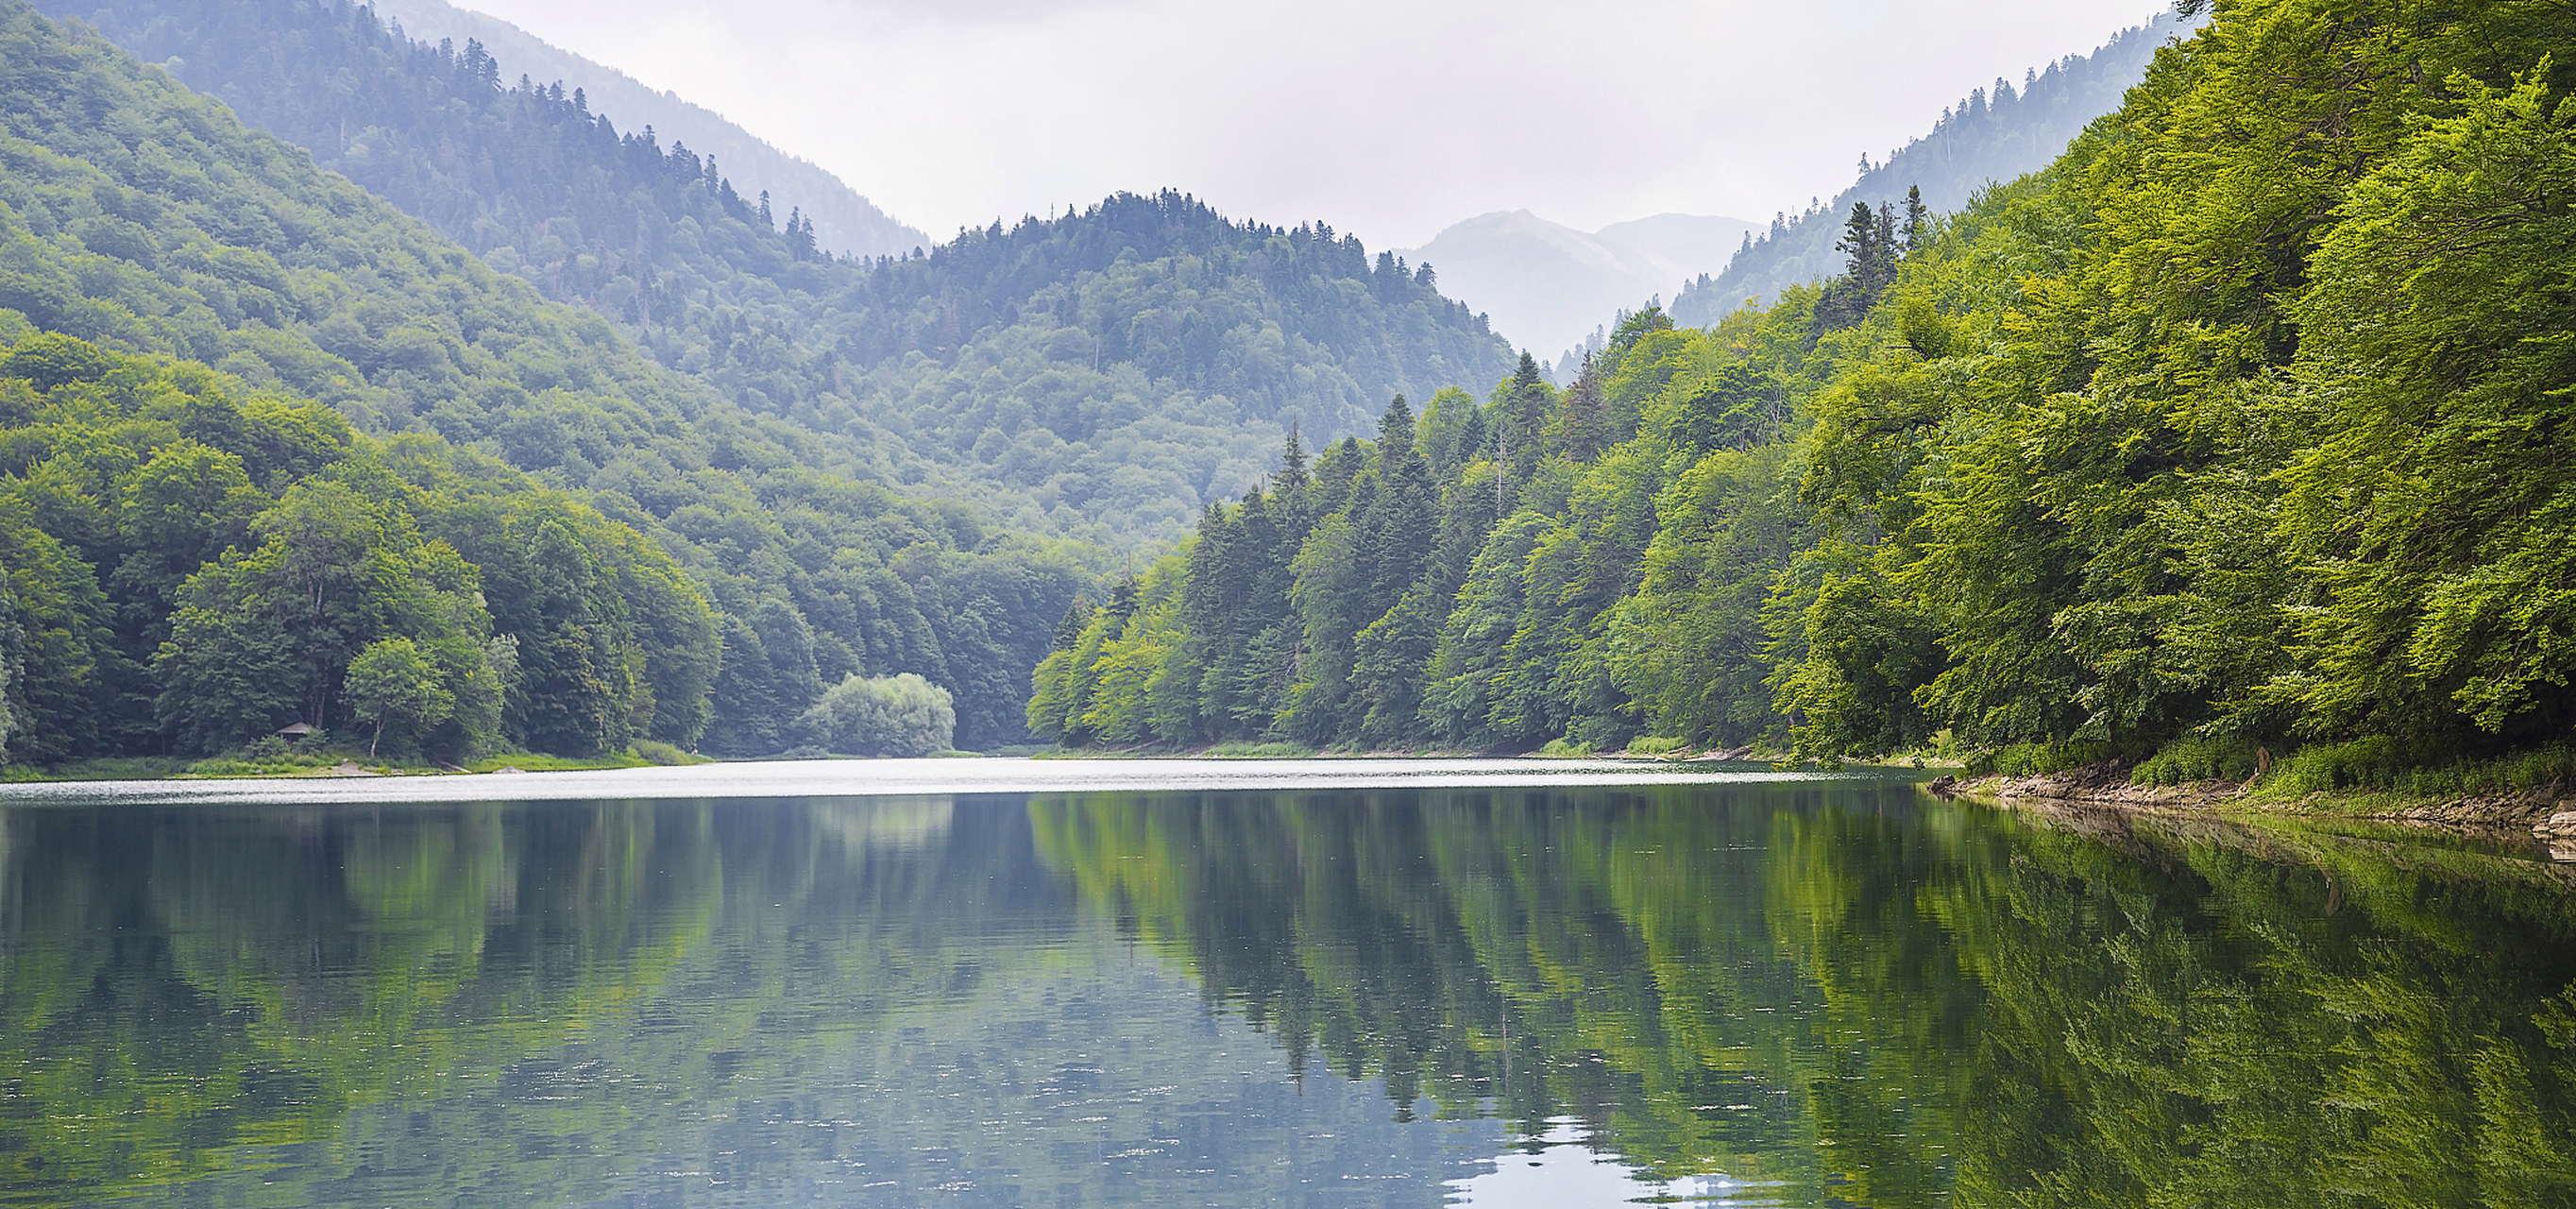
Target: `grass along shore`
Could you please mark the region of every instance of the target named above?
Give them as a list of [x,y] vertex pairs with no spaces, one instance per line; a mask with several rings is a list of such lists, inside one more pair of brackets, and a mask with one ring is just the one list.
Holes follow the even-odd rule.
[[505,772],[575,771],[712,763],[711,758],[685,752],[670,744],[642,740],[617,753],[581,758],[522,752],[496,754],[459,765],[372,756],[362,749],[268,747],[264,745],[208,757],[117,757],[75,761],[50,767],[12,766],[0,771],[0,782],[279,778],[448,775]]
[[[2276,758],[2262,748],[2194,740],[2170,746],[2141,761],[2104,758],[2049,767],[2042,753],[2001,751],[1970,762],[1963,777],[1935,782],[1935,792],[2012,805],[2020,802],[2075,803],[2144,811],[2206,813],[2246,818],[2291,816],[2314,819],[2445,827],[2483,831],[2526,831],[2576,853],[2576,746],[2558,744],[2506,754],[2420,763],[2407,760],[2398,745],[2384,740],[2312,745]],[[2090,753],[2061,748],[2059,761]]]

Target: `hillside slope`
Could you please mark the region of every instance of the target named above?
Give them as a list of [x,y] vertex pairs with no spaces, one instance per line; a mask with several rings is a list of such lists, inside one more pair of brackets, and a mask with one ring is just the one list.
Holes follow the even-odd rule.
[[1985,185],[2010,181],[2048,165],[2093,120],[2118,108],[2126,91],[2143,77],[2154,50],[2193,24],[2164,11],[2144,25],[2125,30],[2089,54],[2069,56],[2027,76],[2020,87],[1999,78],[1992,89],[1979,88],[1943,114],[1930,133],[1909,142],[1829,202],[1777,217],[1714,276],[1693,280],[1670,304],[1675,320],[1686,325],[1708,325],[1750,298],[1777,299],[1786,287],[1811,283],[1843,271],[1844,255],[1834,248],[1853,203],[1902,207],[1909,188],[1920,188],[1925,205],[1937,213],[1955,212]]
[[[268,5],[172,0],[145,6],[91,4],[88,0],[46,0],[37,7],[55,16],[82,19],[144,60],[164,65],[192,87],[224,101],[246,120],[308,148],[320,165],[398,200],[405,167],[382,138],[389,104],[355,74],[333,81],[313,71],[321,63],[348,68],[350,51],[318,52],[312,41],[323,27],[280,22],[295,10]],[[630,131],[652,126],[663,143],[682,142],[722,162],[747,196],[769,191],[780,211],[796,206],[815,219],[817,239],[827,249],[868,255],[899,254],[931,243],[921,232],[892,219],[827,171],[779,150],[722,117],[542,41],[505,22],[432,0],[374,6],[381,30],[427,46],[476,42],[534,80],[584,91],[593,111],[616,114]],[[339,5],[332,10],[348,31],[359,27],[355,6]],[[389,54],[398,43],[391,36],[374,43],[375,53]],[[338,95],[339,105],[315,105],[318,95]]]
[[[682,143],[723,164],[724,174],[739,182],[743,194],[770,193],[776,208],[797,207],[814,222],[818,245],[830,252],[863,256],[898,255],[933,244],[927,234],[890,216],[829,170],[778,148],[713,111],[643,83],[618,70],[557,47],[506,21],[436,0],[385,0],[375,5],[379,14],[415,40],[432,43],[479,41],[492,56],[536,80],[582,89],[594,110],[615,115],[632,128],[652,127],[662,141]],[[233,96],[221,96],[239,112],[244,106]],[[198,70],[192,66],[181,70],[184,79]]]
[[2494,0],[2418,10],[2320,0],[2216,0],[2209,24],[2158,48],[2141,83],[2044,170],[1979,193],[1964,210],[1904,235],[1856,222],[1848,273],[1699,330],[1632,313],[1562,393],[1528,373],[1484,402],[1443,394],[1419,415],[1391,406],[1374,443],[1347,442],[1205,521],[1198,544],[1161,562],[1059,642],[1037,672],[1032,727],[1069,744],[1286,738],[1356,748],[1786,748],[1814,758],[1941,754],[2013,774],[2132,763],[2136,782],[2262,781],[2255,803],[2377,810],[2354,791],[2449,803],[2477,796],[2543,801],[2576,780],[2576,477],[2576,62],[2576,9]]
[[1281,430],[1294,423],[1314,437],[1359,430],[1393,394],[1491,386],[1509,370],[1510,349],[1464,307],[1441,297],[1431,280],[1322,227],[1230,222],[1185,196],[1121,196],[1061,217],[977,228],[917,259],[832,259],[798,213],[742,196],[714,164],[565,88],[531,78],[476,43],[446,48],[397,37],[371,13],[333,0],[112,0],[96,18],[152,56],[179,55],[191,79],[246,101],[245,117],[300,145],[546,295],[610,317],[662,365],[701,380],[743,408],[847,438],[874,478],[924,493],[974,501],[1000,524],[1138,548],[1179,536],[1205,503],[1246,488],[1268,469]]
[[873,473],[864,443],[744,411],[700,381],[658,366],[595,312],[551,302],[274,137],[244,129],[224,106],[191,94],[167,72],[13,2],[0,4],[0,330],[32,325],[122,350],[200,361],[261,388],[322,400],[374,435],[421,431],[503,458],[547,483],[580,491],[603,513],[655,537],[719,606],[727,657],[716,682],[717,725],[704,736],[710,750],[762,755],[787,745],[786,729],[827,682],[855,672],[916,672],[956,692],[960,743],[980,747],[1019,736],[1025,673],[1084,577],[1060,551],[986,529],[969,506],[911,502],[855,477]]

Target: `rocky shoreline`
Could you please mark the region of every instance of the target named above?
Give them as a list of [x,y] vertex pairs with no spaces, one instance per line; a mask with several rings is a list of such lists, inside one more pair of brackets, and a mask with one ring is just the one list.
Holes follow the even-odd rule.
[[2281,799],[2256,793],[2250,784],[2208,780],[2170,787],[2132,784],[2127,764],[2103,763],[2040,776],[2010,777],[1998,774],[1962,779],[1944,776],[1926,786],[1934,794],[1990,801],[2008,808],[2053,808],[2075,806],[2130,812],[2185,815],[2282,816],[2371,822],[2473,833],[2528,835],[2548,844],[2556,857],[2576,860],[2576,787],[2562,785],[2520,793],[2412,800],[2381,795],[2344,798],[2323,794]]

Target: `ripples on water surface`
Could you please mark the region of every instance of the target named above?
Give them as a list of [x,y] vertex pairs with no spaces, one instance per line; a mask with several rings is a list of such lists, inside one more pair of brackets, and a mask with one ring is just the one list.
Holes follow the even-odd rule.
[[358,782],[36,787],[0,800],[0,1195],[26,1204],[803,1206],[1556,1205],[2564,1204],[2576,1195],[2569,1159],[2576,1072],[2576,910],[2565,870],[2517,850],[2166,822],[2014,816],[1924,798],[1910,782],[1622,770],[1525,764],[990,762],[787,765]]

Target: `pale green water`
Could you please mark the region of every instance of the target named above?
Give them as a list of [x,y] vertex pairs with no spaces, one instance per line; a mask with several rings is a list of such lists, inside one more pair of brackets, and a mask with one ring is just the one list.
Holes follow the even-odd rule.
[[1908,783],[1736,773],[1659,786],[1617,770],[1526,765],[1137,765],[930,762],[199,788],[42,786],[0,810],[0,1196],[26,1204],[803,1206],[1616,1204],[1652,1196],[1709,1204],[2566,1204],[2576,1065],[2576,898],[2564,869],[2521,850],[2153,824],[2067,827],[1931,800]]

